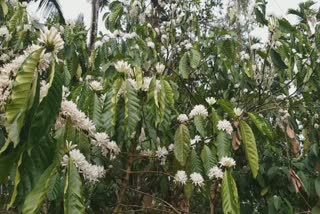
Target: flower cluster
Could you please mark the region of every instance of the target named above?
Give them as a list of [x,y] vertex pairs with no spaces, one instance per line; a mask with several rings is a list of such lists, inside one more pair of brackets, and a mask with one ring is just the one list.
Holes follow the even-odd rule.
[[[181,170],[179,170],[174,177],[174,182],[178,184],[185,185],[188,180],[188,177],[185,171]],[[204,184],[204,180],[201,174],[196,172],[192,172],[194,173],[190,174],[190,179],[193,185],[194,184],[195,186],[202,187]]]
[[180,114],[177,118],[177,120],[181,123],[186,123],[188,120],[189,119],[187,115],[185,114]]
[[[4,65],[0,69],[0,106],[4,105],[9,96],[10,95],[13,82],[13,80],[17,74],[18,71],[21,66],[27,57],[33,52],[41,48],[40,46],[36,45],[31,45],[31,46],[27,48],[24,52],[24,54],[18,56],[9,63],[8,63]],[[41,64],[41,63],[38,65],[42,67],[37,67],[42,70],[48,67],[48,63],[45,63]],[[43,57],[46,55],[42,54],[41,56]]]
[[94,183],[98,181],[99,179],[104,177],[106,172],[103,166],[94,165],[90,163],[86,160],[84,155],[78,149],[74,149],[69,152],[69,155],[64,155],[62,162],[62,166],[67,166],[70,158],[72,159],[75,165],[78,170],[84,177],[86,179],[90,182]]
[[106,155],[110,154],[110,159],[112,160],[120,153],[120,149],[116,143],[115,141],[111,141],[109,137],[106,133],[101,133],[97,132],[99,133],[95,133],[91,140],[92,145],[99,147],[103,156],[108,156]]
[[[221,168],[217,166],[213,166],[213,167],[209,169],[208,175],[209,179],[214,179],[214,178],[218,179],[222,179],[223,177],[223,172]],[[219,163],[221,166],[226,168],[230,168],[236,165],[236,163],[234,159],[230,157],[222,157],[219,162]]]
[[210,106],[215,104],[216,103],[216,99],[213,97],[208,97],[207,96],[206,101]]
[[221,165],[228,168],[232,167],[236,165],[236,163],[234,159],[230,157],[222,157],[219,162]]
[[209,116],[208,115],[208,112],[206,108],[204,107],[206,106],[201,105],[198,105],[194,106],[194,107],[189,114],[189,118],[192,118],[198,115],[205,117]]
[[50,30],[46,27],[42,30],[41,31],[40,38],[38,39],[40,43],[44,44],[46,48],[49,52],[58,53],[64,46],[64,42],[59,32],[55,27],[51,27]]
[[70,118],[73,124],[79,129],[84,130],[91,134],[92,133],[94,133],[96,129],[93,122],[81,111],[77,108],[77,106],[73,101],[63,100],[61,104],[61,112],[62,116]]
[[214,166],[211,168],[210,169],[208,173],[208,177],[211,179],[215,178],[220,179],[224,178],[223,177],[223,171],[218,166]]
[[158,147],[155,155],[156,155],[157,158],[160,159],[161,163],[161,165],[164,165],[168,154],[168,149],[167,151],[166,147]]
[[218,130],[224,131],[230,135],[232,134],[233,130],[233,128],[230,122],[229,121],[224,119],[225,120],[222,120],[218,121],[218,122],[217,126]]

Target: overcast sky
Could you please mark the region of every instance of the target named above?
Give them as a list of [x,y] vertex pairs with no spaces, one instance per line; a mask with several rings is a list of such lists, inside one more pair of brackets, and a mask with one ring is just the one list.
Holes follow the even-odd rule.
[[[65,16],[66,20],[71,19],[76,19],[80,13],[84,15],[84,21],[88,27],[90,22],[91,16],[91,7],[87,0],[60,0],[64,16]],[[272,13],[278,16],[284,16],[292,22],[296,21],[295,20],[294,16],[290,15],[286,15],[288,8],[297,8],[299,3],[306,0],[268,0],[267,10],[267,14]],[[37,3],[31,3],[28,9],[29,9],[30,13],[35,13],[37,7]],[[263,37],[267,34],[265,29],[257,29],[255,33]],[[103,14],[101,14],[99,24],[99,30],[105,31],[104,25],[101,19]],[[320,0],[315,0],[318,6],[320,5]],[[38,11],[38,17],[40,15]]]

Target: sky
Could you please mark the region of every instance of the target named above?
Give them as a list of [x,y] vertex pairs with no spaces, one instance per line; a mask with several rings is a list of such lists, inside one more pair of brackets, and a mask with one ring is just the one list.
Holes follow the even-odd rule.
[[[66,20],[71,19],[76,19],[79,14],[83,14],[85,25],[89,26],[91,18],[91,6],[88,0],[60,0],[61,6],[62,6],[62,10]],[[291,22],[295,22],[295,17],[292,15],[286,15],[288,8],[297,8],[299,3],[306,0],[268,0],[267,9],[267,14],[271,13],[278,16],[283,16],[287,18]],[[28,8],[29,12],[41,16],[41,12],[37,12],[37,3],[31,3]],[[267,29],[255,29],[254,34],[263,39],[267,34]],[[102,18],[103,14],[100,14],[99,27],[99,31],[105,31],[104,22],[103,24]],[[317,4],[318,8],[320,5],[320,0],[314,0]]]

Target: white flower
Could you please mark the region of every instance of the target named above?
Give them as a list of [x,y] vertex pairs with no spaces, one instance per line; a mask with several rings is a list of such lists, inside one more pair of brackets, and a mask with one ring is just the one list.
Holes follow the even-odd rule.
[[195,138],[190,140],[190,144],[191,146],[195,146],[195,144],[199,143],[201,141],[201,137],[198,135],[197,135],[194,137]]
[[64,46],[64,42],[59,32],[55,27],[51,27],[50,30],[46,27],[42,30],[41,31],[40,38],[38,39],[40,43],[43,43],[48,51],[55,53],[58,53]]
[[207,96],[206,101],[210,106],[215,104],[216,103],[216,99],[213,97],[208,97]]
[[110,158],[111,160],[115,158],[121,151],[119,147],[118,146],[115,141],[111,141],[107,143],[107,147],[110,153]]
[[143,91],[147,92],[149,89],[150,84],[152,79],[151,77],[144,77],[143,80],[142,89],[141,87],[142,91]]
[[209,170],[208,175],[210,179],[217,178],[218,178],[222,179],[223,177],[223,172],[219,167],[215,166],[213,167]]
[[238,117],[242,115],[243,111],[241,108],[234,108],[233,110],[236,116],[238,116]]
[[187,43],[185,46],[186,49],[188,50],[192,48],[193,47],[191,43]]
[[236,163],[234,159],[230,157],[222,157],[220,161],[219,162],[221,165],[229,168],[236,165]]
[[[91,164],[86,160],[84,155],[77,149],[74,149],[69,152],[70,159],[71,158],[72,159],[75,165],[79,172],[79,173],[83,174],[84,178],[88,180],[93,183],[97,182],[100,178],[104,177],[106,172],[103,166],[93,165]],[[65,155],[63,158],[62,165],[66,165],[66,162],[69,161],[69,157]]]
[[168,149],[171,153],[174,149],[174,144],[170,144],[168,147]]
[[158,74],[162,74],[165,69],[165,65],[161,64],[162,63],[157,63],[155,66],[156,70]]
[[8,28],[5,26],[1,26],[0,29],[0,37],[3,37],[8,38],[10,34]]
[[118,61],[115,63],[114,64],[115,69],[120,73],[130,74],[129,73],[131,72],[131,68],[129,64],[127,64],[129,63],[122,60],[121,60],[119,61]]
[[201,174],[199,173],[194,172],[194,174],[193,172],[190,176],[190,178],[192,182],[195,186],[199,186],[200,187],[204,185],[204,180]]
[[174,182],[180,184],[185,185],[188,179],[185,171],[181,170],[179,170],[174,177]]
[[167,151],[166,147],[158,147],[157,152],[156,150],[156,155],[159,159],[167,156],[168,155],[168,151]]
[[50,87],[50,84],[48,83],[44,80],[43,79],[40,83],[40,103],[42,100],[47,94]]
[[206,108],[204,107],[206,106],[200,105],[196,105],[189,114],[189,117],[190,119],[198,115],[206,117],[208,116],[208,112]]
[[148,40],[147,45],[149,48],[154,49],[155,47],[155,46],[154,42],[150,41],[149,42]]
[[102,84],[98,81],[95,80],[90,83],[91,88],[95,91],[99,91],[103,90]]
[[184,123],[188,121],[188,116],[185,114],[180,114],[177,118],[177,119],[180,123]]
[[222,120],[218,121],[218,122],[217,126],[218,130],[224,131],[231,135],[233,131],[233,128],[230,122],[229,121],[224,119],[225,120]]
[[90,133],[95,132],[96,129],[93,123],[83,112],[78,109],[76,104],[74,103],[75,102],[63,100],[61,104],[61,112],[65,117],[69,117],[74,125],[78,128],[89,132]]

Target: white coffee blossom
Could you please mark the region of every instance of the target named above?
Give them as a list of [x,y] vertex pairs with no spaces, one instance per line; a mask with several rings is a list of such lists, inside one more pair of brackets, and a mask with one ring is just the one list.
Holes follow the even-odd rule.
[[195,186],[199,186],[200,187],[204,185],[204,180],[201,174],[199,173],[194,172],[194,174],[193,172],[190,176],[190,178],[192,182]]
[[190,141],[190,145],[193,147],[195,147],[195,145],[201,141],[201,137],[198,135],[196,135],[193,140],[192,138]]
[[69,157],[68,155],[64,155],[62,162],[62,166],[67,166],[70,158],[72,159],[75,165],[79,172],[83,175],[85,179],[92,183],[96,182],[100,179],[104,177],[106,172],[103,166],[100,166],[91,164],[86,160],[84,155],[78,149],[74,149],[69,152]]
[[182,185],[185,185],[188,179],[187,176],[186,172],[182,170],[181,170],[177,171],[177,172],[174,177],[174,182]]
[[236,116],[238,116],[238,117],[242,115],[243,111],[241,108],[234,108],[233,110]]
[[158,74],[162,74],[165,69],[165,65],[161,64],[162,63],[158,63],[155,65],[156,71]]
[[115,69],[120,73],[122,73],[129,74],[131,71],[131,67],[129,63],[122,60],[118,61],[115,63],[114,64]]
[[177,119],[180,123],[184,123],[188,121],[189,118],[188,117],[186,114],[180,114],[177,118]]
[[83,112],[78,109],[76,104],[75,103],[71,101],[63,100],[61,104],[61,114],[65,117],[69,117],[71,120],[74,126],[78,128],[79,129],[87,131],[90,133],[95,132],[96,129],[93,123]]
[[222,157],[219,162],[221,165],[228,168],[232,167],[236,165],[236,163],[234,159],[230,157]]
[[59,31],[54,27],[51,27],[50,30],[46,27],[42,30],[41,31],[40,38],[38,39],[40,43],[43,43],[48,51],[55,53],[58,53],[64,46],[64,42],[61,36]]
[[200,105],[196,105],[189,114],[189,117],[190,119],[198,115],[205,117],[209,116],[208,115],[208,112],[206,108],[204,107],[206,106]]
[[174,149],[174,144],[172,143],[168,146],[168,149],[171,153]]
[[225,120],[219,120],[217,126],[218,130],[224,131],[230,135],[232,134],[233,130],[233,128],[230,122],[229,121],[224,119]]
[[99,91],[103,90],[102,84],[98,81],[95,80],[91,82],[90,83],[91,88],[95,91]]
[[208,97],[207,96],[206,101],[210,106],[215,104],[216,103],[216,99],[213,97]]
[[211,168],[210,169],[208,173],[208,177],[211,179],[215,178],[220,179],[224,178],[223,177],[223,172],[219,167],[215,166]]
[[157,158],[161,160],[161,165],[164,165],[168,154],[168,149],[167,151],[166,147],[158,147],[158,148],[155,155],[156,155]]

